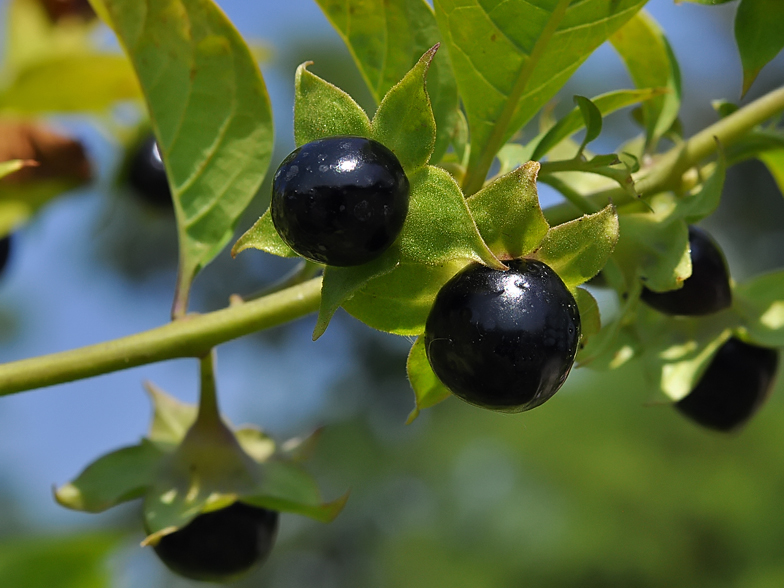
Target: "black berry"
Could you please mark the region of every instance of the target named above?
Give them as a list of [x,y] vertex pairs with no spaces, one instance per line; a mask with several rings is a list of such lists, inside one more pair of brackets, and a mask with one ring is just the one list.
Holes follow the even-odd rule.
[[154,135],[149,135],[135,148],[130,160],[127,175],[127,181],[136,194],[144,201],[158,208],[172,209],[172,197],[165,168]]
[[471,404],[505,412],[517,412],[534,408],[552,397],[564,382],[573,364],[580,336],[580,317],[574,298],[559,277],[549,266],[536,260],[518,259],[507,263],[509,271],[496,270],[474,263],[463,269],[442,287],[437,296],[426,322],[425,341],[428,359],[436,375],[454,394]]
[[0,239],[0,275],[4,271],[7,265],[10,256],[11,244],[11,237],[12,236],[8,235]]
[[337,266],[349,266],[363,264],[377,257],[393,243],[401,231],[408,210],[409,196],[409,182],[399,161],[389,149],[374,140],[358,137],[338,136],[313,141],[293,151],[279,166],[273,181],[271,208],[272,220],[281,238],[297,253],[316,262]]
[[729,307],[732,301],[728,270],[722,253],[718,246],[706,232],[694,226],[689,226],[689,242],[692,265],[692,275],[684,281],[681,289],[664,292],[654,292],[644,287],[641,298],[644,302],[663,313],[671,315],[705,315],[714,313]]
[[157,554],[166,566],[179,575],[195,580],[220,582],[230,580],[248,571],[267,557],[273,546],[278,524],[278,512],[236,502],[223,509],[199,515],[186,526],[173,533],[164,536],[154,548]]
[[771,390],[778,364],[778,352],[773,349],[761,347],[745,343],[736,338],[731,338],[721,346],[696,386],[687,396],[674,405],[683,414],[703,426],[721,431],[731,431],[746,422],[765,401]]

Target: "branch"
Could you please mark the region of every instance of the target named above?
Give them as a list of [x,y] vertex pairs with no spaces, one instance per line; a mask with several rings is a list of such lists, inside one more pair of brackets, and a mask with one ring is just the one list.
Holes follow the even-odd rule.
[[321,277],[306,282],[252,301],[202,315],[190,315],[156,328],[126,337],[77,349],[0,365],[0,396],[31,389],[63,383],[164,360],[188,357],[204,358],[214,346],[239,337],[291,321],[317,310],[320,302]]
[[[699,132],[681,145],[675,147],[660,156],[652,166],[633,174],[636,190],[642,197],[669,190],[677,190],[681,185],[684,173],[707,157],[716,153],[717,147],[716,138],[725,148],[742,137],[752,129],[784,110],[784,86],[770,92]],[[595,193],[587,197],[598,208],[604,207],[611,201],[620,206],[634,200],[625,190],[618,188]],[[544,210],[545,216],[552,225],[562,224],[576,217],[574,206],[568,202]]]

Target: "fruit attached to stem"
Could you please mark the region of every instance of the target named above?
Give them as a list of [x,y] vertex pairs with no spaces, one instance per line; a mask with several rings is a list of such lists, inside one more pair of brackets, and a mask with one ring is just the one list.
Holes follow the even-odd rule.
[[172,209],[172,197],[165,168],[155,137],[150,133],[135,149],[131,157],[127,173],[127,182],[134,191],[145,202],[158,208],[167,209]]
[[236,502],[228,507],[199,515],[183,528],[162,537],[154,549],[164,564],[177,574],[194,580],[220,582],[229,581],[245,573],[266,559],[273,546],[278,526],[278,512]]
[[428,359],[436,375],[455,395],[474,405],[504,412],[518,412],[534,408],[552,397],[565,381],[573,364],[580,337],[580,315],[574,298],[557,274],[547,265],[537,260],[518,259],[505,263],[510,267],[508,271],[495,270],[474,262],[459,272],[439,290],[426,323],[425,342]]
[[731,306],[732,300],[728,269],[721,250],[709,234],[695,226],[689,226],[689,242],[692,267],[692,275],[684,281],[680,289],[663,292],[654,292],[644,287],[641,297],[643,301],[660,312],[671,315],[684,315],[694,316],[712,314]]
[[779,355],[777,350],[745,343],[734,337],[721,346],[696,386],[688,395],[675,404],[676,408],[687,417],[703,426],[725,432],[732,431],[745,423],[762,405],[771,391],[779,360]]
[[363,264],[379,256],[395,241],[401,230],[408,210],[409,196],[409,182],[397,157],[381,143],[363,137],[335,136],[310,142],[293,151],[280,165],[274,177],[270,209],[273,222],[281,238],[297,253],[316,262],[337,266],[349,266]]

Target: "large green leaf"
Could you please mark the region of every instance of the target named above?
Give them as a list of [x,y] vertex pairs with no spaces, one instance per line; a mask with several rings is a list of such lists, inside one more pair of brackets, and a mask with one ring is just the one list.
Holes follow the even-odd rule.
[[642,106],[643,123],[646,130],[648,147],[653,148],[660,137],[668,131],[677,118],[681,99],[681,88],[680,73],[677,61],[662,30],[653,18],[646,11],[640,11],[609,38],[625,63],[636,88],[667,88],[667,93],[645,102]]
[[466,192],[470,194],[480,190],[496,151],[558,91],[589,54],[638,11],[646,0],[584,0],[578,3],[567,0],[540,0],[534,3],[523,0],[435,0],[434,5],[438,26],[452,58],[456,79],[467,115],[471,133],[471,150]]
[[784,23],[784,3],[779,0],[741,0],[735,19],[735,37],[740,54],[743,70],[743,85],[742,94],[746,93],[763,67],[777,55],[784,47],[784,34],[782,34],[782,23]]
[[[390,0],[383,2],[369,2],[361,0],[316,0],[325,14],[344,40],[356,62],[374,98],[380,102],[392,86],[396,84],[409,70],[420,56],[440,41],[440,37],[432,9],[425,0]],[[440,160],[445,151],[458,123],[458,102],[457,89],[448,52],[442,49],[438,54],[428,75],[428,89],[438,130],[432,161],[436,162]]]
[[110,568],[106,561],[107,555],[117,547],[122,537],[119,533],[93,532],[70,535],[59,535],[21,538],[15,537],[0,544],[0,586],[19,588],[110,588],[111,584]]
[[754,343],[765,346],[778,347],[784,346],[784,271],[778,271],[757,277],[738,286],[733,293],[734,303],[743,318],[748,338]]
[[136,70],[149,110],[151,120],[165,164],[174,199],[180,240],[180,267],[174,313],[176,317],[186,312],[188,291],[195,274],[218,254],[231,237],[237,220],[258,190],[268,166],[272,150],[272,114],[265,84],[251,51],[221,10],[210,0],[158,0],[154,2],[138,2],[134,0],[102,0],[113,27]]

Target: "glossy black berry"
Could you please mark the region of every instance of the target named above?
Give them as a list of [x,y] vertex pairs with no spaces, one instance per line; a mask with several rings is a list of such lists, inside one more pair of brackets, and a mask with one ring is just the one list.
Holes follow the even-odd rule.
[[757,346],[745,343],[736,338],[731,338],[721,346],[696,386],[687,396],[674,405],[683,414],[703,426],[721,431],[731,431],[746,422],[766,400],[772,388],[779,358],[776,350]]
[[137,195],[145,202],[159,208],[172,209],[172,198],[165,168],[154,136],[150,134],[133,151],[129,164],[127,175],[128,183]]
[[280,165],[274,177],[271,204],[271,216],[276,229],[283,240],[297,253],[316,262],[337,266],[349,266],[363,264],[379,256],[394,242],[401,230],[408,210],[409,196],[409,182],[399,161],[389,149],[374,140],[358,137],[338,136],[313,141],[293,151]]
[[474,263],[464,268],[441,288],[426,321],[425,342],[428,359],[436,375],[455,395],[472,404],[505,412],[518,412],[536,407],[552,397],[565,381],[574,361],[580,337],[580,317],[574,298],[556,273],[544,263],[526,258],[506,262],[510,269],[505,272]]
[[722,252],[712,238],[704,231],[694,226],[689,226],[689,242],[692,265],[692,275],[684,281],[681,289],[658,293],[644,288],[641,297],[644,302],[663,313],[673,315],[705,315],[714,313],[729,307],[732,301],[728,270]]
[[223,509],[199,515],[186,526],[175,532],[164,536],[154,548],[157,555],[175,573],[188,578],[203,581],[226,581],[241,575],[266,558],[272,549],[278,526],[278,512],[236,502]]

